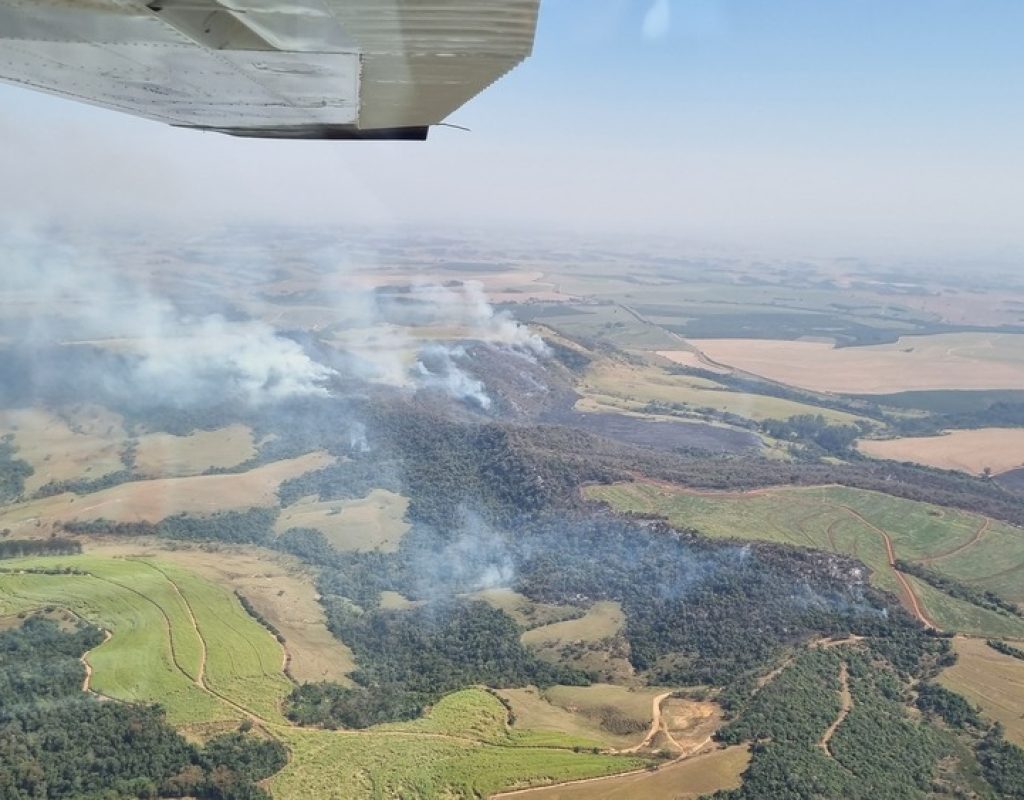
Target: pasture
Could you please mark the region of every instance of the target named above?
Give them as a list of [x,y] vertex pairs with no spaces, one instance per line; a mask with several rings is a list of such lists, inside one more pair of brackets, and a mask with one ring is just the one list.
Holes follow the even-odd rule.
[[406,497],[384,489],[373,489],[365,499],[318,501],[313,497],[307,497],[283,509],[274,527],[279,534],[290,528],[312,528],[320,531],[335,548],[342,551],[375,550],[394,553],[409,525],[404,519],[409,502]]
[[997,652],[980,639],[957,637],[952,642],[958,657],[957,663],[943,671],[938,681],[948,688],[961,694],[973,703],[979,706],[987,717],[1003,724],[1007,738],[1024,747],[1024,661]]
[[99,478],[125,468],[120,457],[126,443],[122,420],[119,416],[98,407],[83,407],[62,417],[38,408],[0,410],[0,435],[13,434],[13,442],[17,449],[16,457],[29,463],[35,472],[25,480],[25,494],[30,495],[49,482]]
[[[914,606],[907,587],[921,601],[926,614],[941,627],[997,635],[1024,635],[1024,619],[990,613],[928,588],[914,591],[915,582],[898,574],[890,563],[887,539],[896,558],[915,561],[977,589],[994,591],[1009,601],[1024,603],[1024,530],[971,513],[847,487],[775,488],[743,493],[698,492],[659,484],[638,482],[586,488],[587,496],[605,501],[619,510],[661,515],[678,527],[694,529],[709,537],[763,540],[844,553],[857,557],[871,569],[871,583],[901,596],[910,609]],[[966,621],[964,605],[973,610]]]
[[856,422],[859,418],[852,414],[780,398],[736,391],[712,380],[694,376],[674,375],[656,366],[641,366],[605,360],[598,363],[588,371],[578,389],[585,397],[605,406],[618,407],[633,411],[641,410],[646,403],[684,404],[694,411],[709,408],[759,421],[766,419],[787,419],[794,416],[822,414],[830,423],[845,424]]
[[[0,615],[53,606],[62,607],[111,632],[110,639],[86,655],[92,669],[91,688],[97,693],[121,700],[163,704],[173,725],[193,725],[236,721],[247,717],[268,723],[284,722],[279,707],[292,686],[283,673],[283,650],[270,633],[246,613],[236,597],[228,590],[176,566],[157,559],[119,559],[84,555],[76,556],[16,559],[5,562],[5,569],[20,571],[0,573]],[[74,574],[20,573],[22,569],[74,569]]]
[[1024,389],[1024,334],[958,333],[902,337],[895,343],[857,347],[836,348],[825,342],[760,339],[695,339],[690,342],[714,362],[782,383],[814,391],[848,394],[888,394],[907,391],[938,390]]
[[197,430],[186,436],[178,436],[166,433],[148,433],[138,437],[135,463],[137,472],[145,477],[179,477],[199,474],[211,468],[231,468],[253,457],[256,452],[253,442],[251,429],[244,425],[237,424],[210,431]]
[[1024,465],[1024,428],[983,428],[950,431],[938,436],[900,438],[881,440],[860,440],[857,448],[863,453],[873,457],[920,464],[945,469],[952,469],[980,475],[987,469],[996,474],[1012,470]]
[[45,535],[52,531],[55,523],[104,519],[116,522],[157,522],[176,513],[202,514],[225,510],[275,506],[277,502],[277,487],[286,480],[333,463],[333,457],[323,452],[313,452],[294,458],[274,462],[240,473],[131,481],[83,496],[67,493],[10,505],[0,510],[0,528],[9,528],[14,536],[29,537]]

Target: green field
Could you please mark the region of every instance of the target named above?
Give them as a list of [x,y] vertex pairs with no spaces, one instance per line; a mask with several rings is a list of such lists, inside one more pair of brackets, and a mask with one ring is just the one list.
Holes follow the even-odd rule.
[[287,767],[268,782],[278,800],[336,798],[475,798],[509,787],[546,784],[625,771],[646,766],[647,759],[588,752],[602,742],[568,732],[510,726],[506,709],[496,697],[481,689],[469,689],[444,697],[424,718],[357,731],[335,731],[291,726],[283,717],[281,706],[292,685],[283,674],[283,649],[270,633],[246,613],[232,592],[181,567],[156,559],[79,556],[7,559],[0,574],[0,618],[35,609],[64,608],[110,632],[110,638],[85,656],[92,669],[90,690],[115,699],[164,705],[170,723],[202,733],[249,718],[287,745],[292,754]]
[[302,800],[351,800],[355,798],[479,798],[507,788],[545,784],[616,773],[646,766],[647,759],[572,751],[573,746],[589,747],[593,741],[567,735],[521,732],[507,726],[505,709],[495,697],[480,689],[466,689],[443,698],[426,717],[412,722],[383,725],[360,732],[290,728],[274,730],[290,748],[292,757],[288,765],[268,782],[275,797]]
[[[863,561],[872,571],[871,582],[898,595],[903,587],[889,561],[884,535],[890,538],[896,558],[917,562],[977,589],[994,591],[1011,602],[1024,603],[1024,530],[967,512],[893,497],[880,493],[843,487],[782,488],[746,493],[696,493],[681,489],[637,482],[587,488],[589,497],[606,501],[617,509],[662,515],[675,525],[696,530],[710,537],[763,540],[851,554]],[[988,635],[1005,636],[1024,635],[1024,620],[986,611],[915,582],[910,582],[928,614],[940,627]]]
[[15,559],[4,563],[6,569],[57,569],[69,567],[83,574],[0,574],[0,615],[49,606],[64,607],[112,633],[109,640],[92,651],[87,659],[93,670],[91,688],[100,694],[127,701],[161,703],[167,710],[169,721],[176,725],[233,721],[250,715],[269,722],[284,722],[279,707],[292,686],[283,673],[283,650],[271,634],[248,615],[231,592],[182,569],[154,560],[120,559],[81,556]]

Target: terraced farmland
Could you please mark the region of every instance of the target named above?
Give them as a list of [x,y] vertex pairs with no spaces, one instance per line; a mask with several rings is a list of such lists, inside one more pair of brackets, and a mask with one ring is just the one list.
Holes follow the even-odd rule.
[[950,597],[897,571],[892,562],[897,559],[916,562],[973,588],[994,592],[1012,603],[1024,604],[1024,530],[972,513],[845,487],[777,488],[741,493],[696,492],[662,484],[637,482],[587,488],[589,497],[606,501],[619,510],[661,515],[677,526],[694,529],[707,536],[770,541],[850,554],[862,560],[871,570],[871,582],[902,597],[907,608],[939,627],[984,635],[1024,636],[1024,619],[993,612]]

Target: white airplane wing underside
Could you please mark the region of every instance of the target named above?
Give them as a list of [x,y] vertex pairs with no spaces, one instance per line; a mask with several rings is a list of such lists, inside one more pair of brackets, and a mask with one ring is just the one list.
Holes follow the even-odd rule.
[[0,80],[175,125],[241,135],[281,138],[425,138],[427,130],[526,58],[532,50],[539,0],[0,0]]

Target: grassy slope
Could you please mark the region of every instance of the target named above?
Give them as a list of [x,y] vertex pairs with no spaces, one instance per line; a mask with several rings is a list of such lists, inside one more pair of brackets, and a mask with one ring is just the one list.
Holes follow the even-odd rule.
[[443,698],[426,717],[415,721],[378,726],[365,732],[341,732],[290,728],[277,731],[292,749],[292,761],[268,783],[276,797],[321,799],[375,797],[444,798],[477,798],[508,787],[534,785],[614,773],[641,767],[647,762],[638,758],[574,752],[572,746],[589,747],[593,742],[563,734],[554,741],[548,737],[506,727],[506,710],[496,698],[481,689],[467,689]]
[[[872,569],[872,583],[896,593],[900,588],[888,558],[879,528],[889,534],[898,558],[925,561],[930,568],[979,588],[994,590],[1013,602],[1024,600],[1024,531],[1001,523],[990,523],[981,537],[972,543],[986,521],[978,515],[867,491],[842,487],[787,488],[747,494],[696,494],[659,485],[636,483],[588,488],[589,496],[607,501],[618,509],[665,515],[673,524],[698,530],[708,536],[749,538],[842,552],[856,556]],[[921,586],[920,596],[937,623],[948,628],[997,635],[1024,635],[1024,621],[988,613]]]

